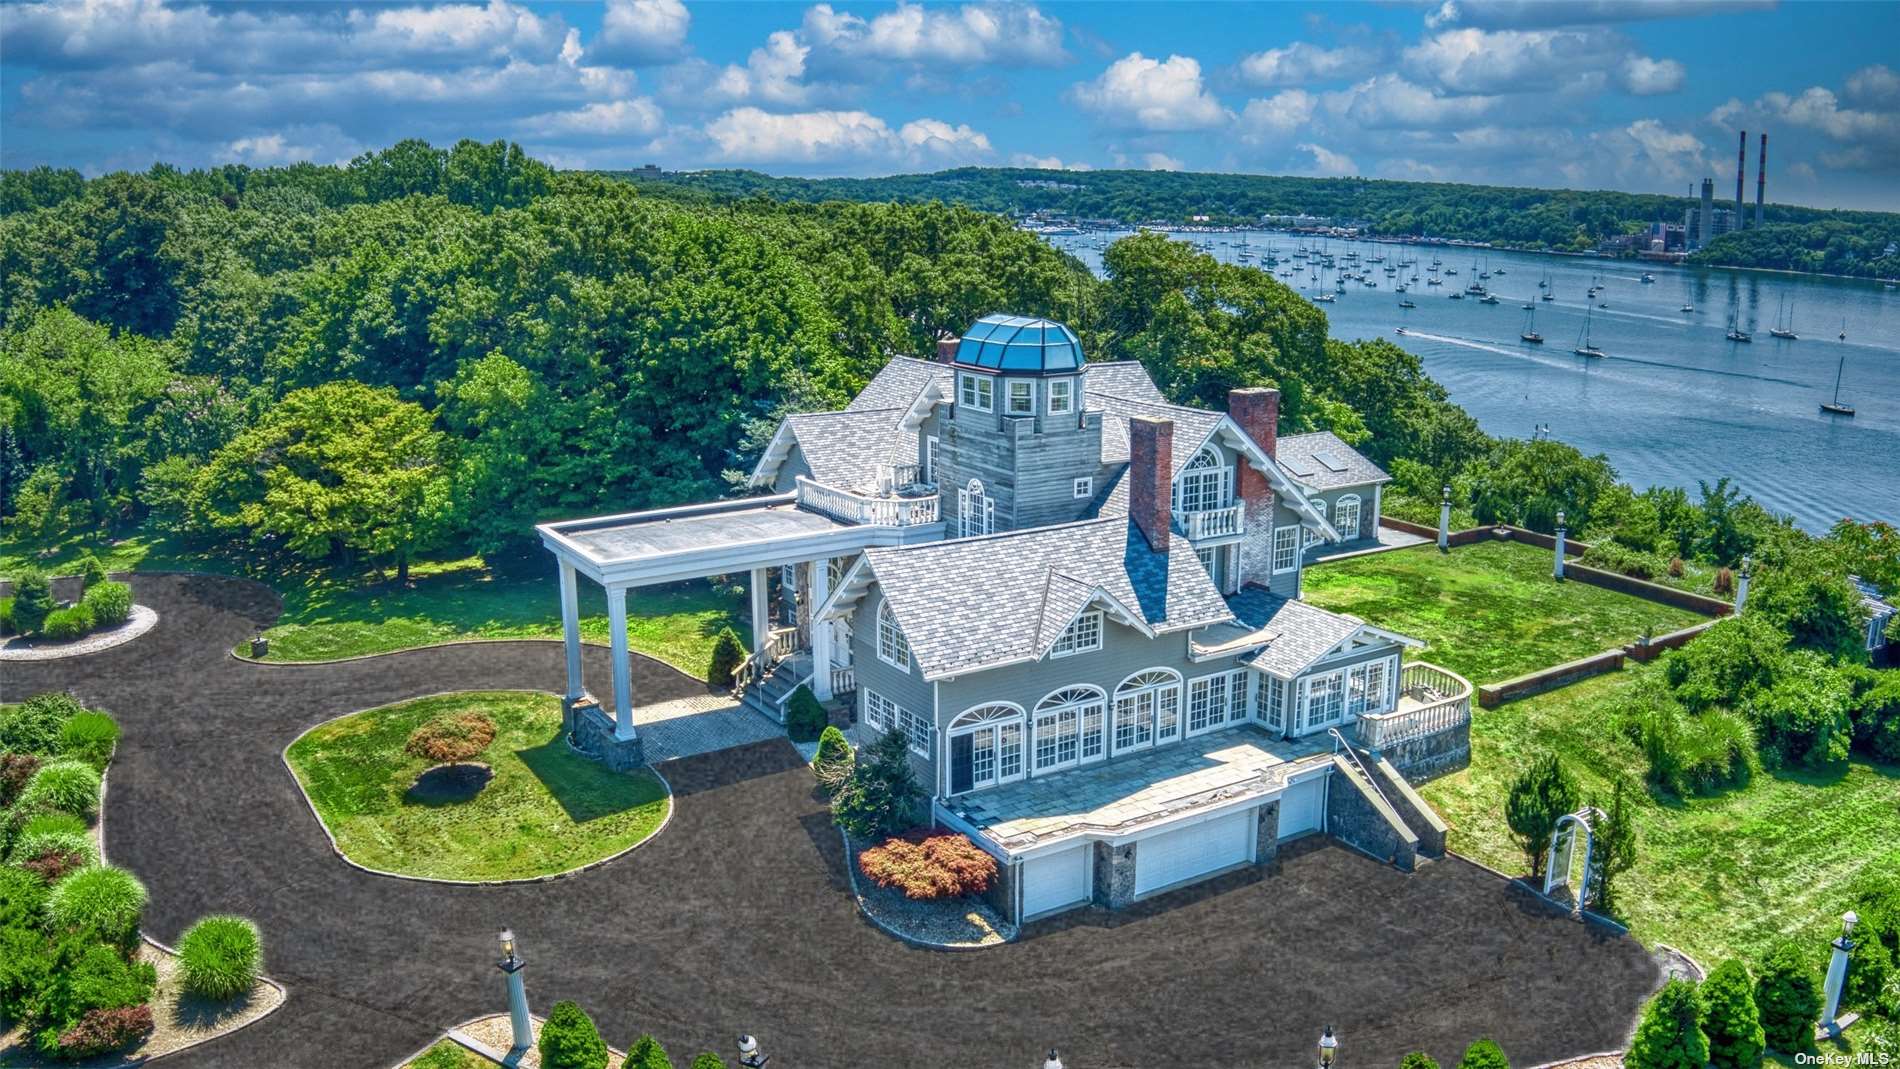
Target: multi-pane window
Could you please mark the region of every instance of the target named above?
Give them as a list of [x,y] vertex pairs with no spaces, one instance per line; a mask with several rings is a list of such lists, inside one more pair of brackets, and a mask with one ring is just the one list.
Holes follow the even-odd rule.
[[1349,495],[1339,499],[1334,512],[1334,526],[1342,538],[1348,540],[1357,539],[1360,535],[1360,525],[1361,499],[1356,495]]
[[1066,414],[1073,411],[1074,397],[1074,384],[1072,380],[1064,379],[1055,379],[1048,382],[1048,410],[1051,415]]
[[1297,525],[1289,525],[1275,528],[1273,537],[1272,570],[1276,573],[1294,570],[1298,566],[1299,560],[1301,528]]
[[1246,715],[1247,669],[1237,669],[1196,679],[1189,682],[1187,732],[1193,734],[1243,720]]
[[964,537],[993,533],[994,525],[994,501],[985,492],[980,480],[971,479],[965,488],[958,490],[959,512],[959,536]]
[[1270,676],[1263,676],[1258,685],[1257,709],[1259,719],[1273,730],[1284,730],[1285,683]]
[[[1315,510],[1322,519],[1328,515],[1328,503],[1323,499],[1315,498],[1310,501]],[[1307,530],[1304,540],[1307,545],[1322,541],[1322,537],[1317,531]]]
[[1219,454],[1210,448],[1204,448],[1184,469],[1176,484],[1176,511],[1185,512],[1209,511],[1231,505],[1233,469],[1223,464]]
[[1114,747],[1117,752],[1145,747],[1180,738],[1180,691],[1179,676],[1169,670],[1155,669],[1131,677],[1117,688],[1114,713]]
[[1104,745],[1103,733],[1105,702],[1102,690],[1089,686],[1074,686],[1055,692],[1039,703],[1032,721],[1034,748],[1034,770],[1039,773],[1102,758]]
[[1346,711],[1355,716],[1370,712],[1375,713],[1383,711],[1387,706],[1388,666],[1386,661],[1382,660],[1356,666],[1348,670]]
[[905,736],[911,749],[921,755],[929,756],[931,725],[927,718],[902,707],[875,691],[861,687],[864,704],[863,718],[866,724],[879,731],[898,731]]
[[911,651],[907,640],[887,602],[880,605],[877,622],[877,652],[880,659],[908,673],[912,665]]
[[1033,382],[1021,380],[1011,380],[1006,383],[1008,404],[1007,412],[1012,415],[1033,415],[1035,410]]
[[1092,476],[1074,479],[1072,485],[1072,497],[1078,499],[1085,499],[1093,496],[1093,483]]
[[959,403],[965,407],[978,411],[988,412],[993,410],[993,395],[994,383],[988,376],[964,374],[960,376],[959,395]]
[[1082,614],[1075,619],[1053,645],[1050,652],[1050,657],[1059,657],[1101,649],[1103,639],[1103,614],[1099,611],[1090,611]]
[[1304,684],[1304,696],[1298,711],[1295,733],[1302,734],[1324,727],[1339,720],[1343,714],[1345,674],[1341,671],[1309,678]]
[[1196,556],[1211,580],[1220,588],[1225,589],[1222,567],[1226,551],[1224,546],[1216,547],[1200,547],[1195,549]]
[[923,471],[922,475],[924,483],[935,484],[937,475],[937,458],[939,446],[939,438],[935,436],[925,437],[923,457]]
[[953,793],[994,785],[1021,777],[1024,770],[1024,718],[1020,709],[1006,704],[977,707],[960,715],[951,723],[948,731]]

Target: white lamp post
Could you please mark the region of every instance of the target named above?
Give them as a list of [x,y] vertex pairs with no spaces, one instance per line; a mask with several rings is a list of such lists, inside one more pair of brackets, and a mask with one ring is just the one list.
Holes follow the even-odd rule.
[[1338,1041],[1331,1026],[1327,1025],[1324,1029],[1323,1033],[1318,1042],[1318,1053],[1320,1069],[1332,1069],[1336,1059]]
[[770,1056],[762,1052],[756,1038],[749,1034],[742,1034],[738,1039],[739,1065],[747,1069],[759,1069],[769,1062]]
[[514,934],[511,929],[503,929],[498,935],[503,958],[496,966],[506,975],[514,1051],[523,1051],[533,1046],[534,1039],[525,992],[525,984],[522,972],[526,963],[519,955]]
[[1842,916],[1842,935],[1831,943],[1833,950],[1824,986],[1824,1011],[1822,1019],[1823,1026],[1830,1035],[1838,1036],[1842,1030],[1837,1018],[1849,962],[1849,956],[1856,944],[1851,939],[1851,934],[1859,921],[1856,912],[1849,911]]
[[1752,557],[1746,554],[1742,560],[1742,564],[1735,590],[1734,614],[1739,616],[1742,612],[1747,598],[1752,566]]
[[1565,513],[1561,510],[1556,513],[1556,525],[1554,547],[1553,577],[1558,580],[1564,580],[1566,528]]
[[1063,1064],[1059,1057],[1056,1049],[1051,1048],[1043,1065],[1042,1069],[1064,1069]]
[[1447,484],[1442,487],[1442,496],[1437,545],[1441,552],[1449,551],[1449,530],[1451,510],[1450,496],[1452,488]]

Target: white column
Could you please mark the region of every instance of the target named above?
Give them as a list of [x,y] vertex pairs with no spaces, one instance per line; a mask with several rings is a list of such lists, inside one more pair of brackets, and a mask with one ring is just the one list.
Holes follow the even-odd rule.
[[1451,508],[1450,497],[1451,489],[1448,485],[1443,488],[1437,544],[1441,552],[1449,550],[1449,535]]
[[575,568],[563,557],[559,562],[559,586],[566,661],[566,696],[571,705],[585,693],[578,608],[577,579]]
[[1851,910],[1843,915],[1843,935],[1831,943],[1832,953],[1829,967],[1824,980],[1824,1005],[1821,1025],[1831,1036],[1839,1036],[1842,1029],[1838,1021],[1839,1005],[1849,964],[1849,954],[1856,944],[1851,939],[1851,934],[1858,922],[1858,915]]
[[611,585],[607,591],[615,707],[616,739],[632,740],[636,735],[632,714],[630,667],[626,612],[626,588]]
[[760,567],[750,570],[750,595],[753,637],[753,664],[764,664],[771,626],[768,602],[767,568]]
[[1374,517],[1373,534],[1375,540],[1379,538],[1379,533],[1381,529],[1381,516],[1382,484],[1376,484],[1374,488],[1373,513]]
[[832,628],[830,622],[818,620],[817,612],[830,595],[829,560],[820,559],[810,564],[811,578],[808,588],[810,603],[809,613],[812,655],[814,663],[813,692],[820,701],[829,701],[833,696],[831,679],[832,657]]
[[1566,531],[1564,514],[1561,510],[1557,515],[1557,520],[1554,543],[1553,577],[1558,580],[1564,580]]

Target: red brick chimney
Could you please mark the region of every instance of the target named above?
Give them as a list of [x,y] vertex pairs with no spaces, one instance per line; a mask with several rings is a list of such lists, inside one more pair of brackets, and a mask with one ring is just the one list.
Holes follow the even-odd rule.
[[1277,425],[1280,391],[1270,388],[1240,388],[1229,391],[1229,416],[1271,458],[1276,457],[1277,443]]
[[1165,554],[1169,551],[1171,515],[1172,438],[1173,426],[1171,421],[1131,416],[1129,423],[1130,462],[1126,476],[1129,480],[1129,511],[1131,519],[1141,531],[1154,551]]
[[946,334],[939,337],[936,344],[936,360],[945,365],[951,364],[955,359],[960,345],[960,338]]

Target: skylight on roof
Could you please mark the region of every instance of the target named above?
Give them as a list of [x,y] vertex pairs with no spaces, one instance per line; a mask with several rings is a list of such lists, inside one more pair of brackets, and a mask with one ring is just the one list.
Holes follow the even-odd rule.
[[1333,453],[1327,452],[1315,453],[1313,459],[1331,471],[1337,473],[1342,473],[1348,470],[1345,463]]
[[1310,477],[1316,474],[1317,469],[1312,466],[1305,458],[1287,458],[1282,461],[1283,466],[1296,475],[1303,477]]

